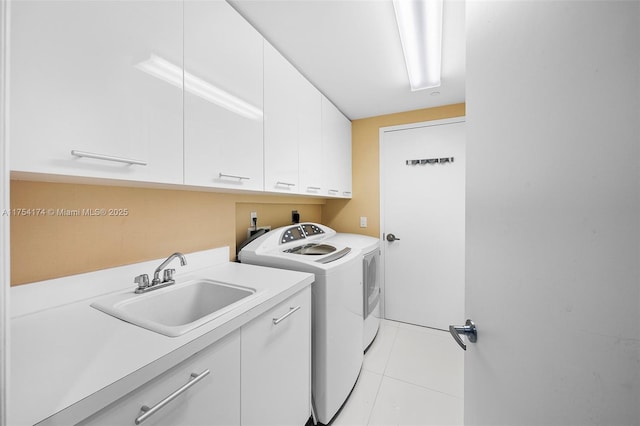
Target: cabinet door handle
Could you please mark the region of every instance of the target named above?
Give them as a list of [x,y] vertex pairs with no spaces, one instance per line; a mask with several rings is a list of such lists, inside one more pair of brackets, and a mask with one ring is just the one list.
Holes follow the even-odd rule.
[[308,186],[307,189],[309,191],[320,191],[321,189],[321,187],[313,186]]
[[144,161],[140,160],[118,157],[101,154],[75,150],[71,150],[71,155],[81,157],[102,160],[123,163],[127,164],[134,165],[146,166],[148,163]]
[[343,195],[345,196],[349,196],[353,194],[352,193],[351,191],[343,191]]
[[298,307],[291,307],[289,311],[279,318],[273,318],[273,324],[276,325],[278,324],[297,311],[302,307],[300,306],[296,306]]
[[329,189],[328,192],[331,193],[337,193],[340,191],[336,189]]
[[199,374],[192,373],[189,382],[184,385],[166,397],[151,408],[145,405],[141,407],[142,414],[135,419],[135,424],[138,425],[146,420],[183,393],[200,381],[205,377],[210,374],[210,370],[208,369]]
[[250,180],[251,178],[249,177],[237,175],[225,174],[221,172],[219,174],[219,178],[224,178],[222,177],[238,179],[242,181],[243,180]]
[[283,181],[277,181],[276,184],[276,186],[281,186],[279,185],[290,187],[296,186],[296,184],[292,183],[285,182]]

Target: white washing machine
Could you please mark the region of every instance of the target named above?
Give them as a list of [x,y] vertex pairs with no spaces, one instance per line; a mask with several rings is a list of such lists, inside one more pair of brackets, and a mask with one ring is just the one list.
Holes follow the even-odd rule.
[[360,250],[335,242],[327,241],[337,233],[329,227],[314,223],[303,223],[275,229],[253,240],[240,250],[238,258],[243,263],[314,273],[315,281],[312,285],[313,315],[312,326],[312,396],[317,420],[328,425],[348,397],[356,382],[363,362],[362,343],[363,339],[362,268]]
[[342,244],[361,251],[360,257],[362,266],[363,298],[363,313],[364,327],[363,350],[367,349],[373,341],[378,331],[380,323],[380,240],[377,238],[357,234],[343,233],[337,233],[333,236],[325,240],[330,243]]

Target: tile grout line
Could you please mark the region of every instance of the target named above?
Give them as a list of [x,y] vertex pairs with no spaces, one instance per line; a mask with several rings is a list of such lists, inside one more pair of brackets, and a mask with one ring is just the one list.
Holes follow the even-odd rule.
[[[384,370],[383,377],[387,377],[391,379],[399,381],[406,384],[412,385],[431,391],[444,395],[459,399],[464,399],[456,395],[431,388],[399,378],[387,374],[387,365],[389,360],[388,359]],[[413,330],[408,327],[398,327],[398,332],[401,330],[407,331],[407,333],[418,334],[422,334],[425,336],[436,338],[447,337],[444,335],[440,335],[435,333],[427,332],[420,330]],[[426,327],[419,326],[406,323],[399,323],[402,324],[406,324],[414,326],[431,330],[442,331],[443,330]],[[398,334],[397,332],[392,347],[392,353],[398,338]],[[390,359],[391,354],[390,352],[389,359]]]
[[382,375],[376,391],[376,393],[367,416],[366,423],[364,424],[369,425],[371,418],[372,414],[376,404],[382,383],[383,379],[384,379],[384,375]]
[[385,360],[384,367],[382,373],[383,378],[386,374],[389,362],[390,359],[395,347],[398,336],[398,333],[399,329],[396,329],[396,331],[394,334],[393,340],[391,344],[391,348]]
[[[367,417],[365,425],[369,425],[373,416],[373,413],[378,403],[380,403],[379,399],[382,385],[385,378],[387,378],[410,386],[412,385],[418,388],[441,395],[455,399],[459,401],[464,401],[464,397],[457,396],[449,393],[430,388],[414,383],[391,376],[387,372],[390,361],[393,354],[397,349],[399,334],[402,329],[412,334],[415,332],[421,332],[418,330],[412,330],[408,327],[389,325],[395,329],[395,334],[392,340],[391,347],[388,354],[385,358],[383,372],[382,370],[381,379],[379,383],[369,411]],[[444,337],[444,333],[440,336],[436,333],[425,333],[428,335],[434,337]],[[372,370],[371,373],[376,374]]]
[[393,341],[391,344],[391,349],[385,360],[384,367],[382,372],[380,381],[377,388],[376,393],[367,416],[366,425],[369,425],[372,415],[377,403],[380,390],[383,381],[386,376],[386,372],[388,364],[396,342],[398,333],[398,327],[395,327],[396,331],[394,334]]
[[434,392],[444,395],[452,397],[458,399],[463,400],[463,397],[458,396],[453,394],[441,391],[421,385],[412,382],[391,376],[384,375],[386,376],[383,377],[387,377],[393,380],[394,380],[423,389]]
[[[396,326],[396,331],[393,336],[393,342],[391,342],[391,349],[384,362],[384,367],[380,376],[380,381],[378,384],[378,389],[376,389],[376,395],[373,399],[373,401],[371,404],[371,408],[367,415],[367,419],[366,424],[368,425],[371,420],[371,416],[373,415],[373,411],[376,407],[376,403],[378,402],[378,396],[380,393],[380,388],[382,387],[382,383],[385,377],[385,373],[387,372],[387,366],[389,363],[389,359],[391,358],[391,354],[396,343],[396,339],[398,338],[398,331]],[[387,327],[393,327],[392,325]]]

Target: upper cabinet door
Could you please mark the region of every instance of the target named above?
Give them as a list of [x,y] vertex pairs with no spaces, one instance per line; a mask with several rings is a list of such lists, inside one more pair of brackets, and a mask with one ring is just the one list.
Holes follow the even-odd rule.
[[323,191],[327,196],[342,198],[352,198],[352,178],[351,174],[352,168],[351,123],[330,101],[323,96],[322,99],[322,139],[323,153],[325,169],[329,171],[325,174],[325,182],[327,186],[327,191]]
[[296,91],[299,97],[299,101],[297,113],[298,120],[299,150],[299,165],[300,193],[310,195],[322,195],[326,189],[324,179],[322,149],[321,101],[322,95],[314,86],[299,74]]
[[250,25],[226,2],[215,0],[189,0],[184,3],[185,24],[184,39],[185,113],[184,143],[185,161],[185,184],[191,185],[239,189],[263,190],[263,37]]
[[182,183],[182,32],[182,3],[175,1],[20,1],[12,2],[9,64],[11,169],[19,171],[166,183]]
[[294,67],[273,47],[265,41],[264,62],[264,137],[265,191],[295,193],[299,191],[298,143],[298,94],[295,82],[303,78]]
[[339,129],[340,139],[339,155],[341,191],[340,196],[343,198],[352,198],[352,122],[345,116],[340,113],[339,122]]

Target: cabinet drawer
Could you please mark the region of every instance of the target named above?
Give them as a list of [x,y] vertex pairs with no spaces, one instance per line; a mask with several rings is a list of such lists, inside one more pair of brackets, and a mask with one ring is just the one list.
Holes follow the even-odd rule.
[[242,425],[266,425],[304,425],[310,416],[311,370],[311,291],[308,287],[243,327],[241,331],[242,335],[241,387]]
[[240,425],[240,332],[236,331],[219,342],[197,353],[182,363],[159,376],[83,421],[80,425],[133,425],[143,413],[141,406],[153,407],[181,388],[192,380],[192,374],[199,375],[208,370],[207,374],[140,424],[147,425]]

